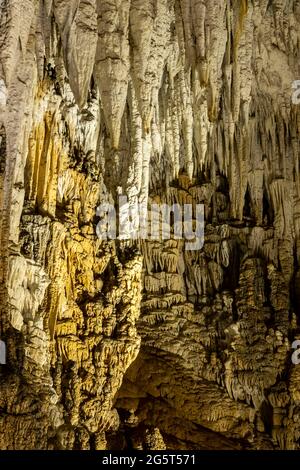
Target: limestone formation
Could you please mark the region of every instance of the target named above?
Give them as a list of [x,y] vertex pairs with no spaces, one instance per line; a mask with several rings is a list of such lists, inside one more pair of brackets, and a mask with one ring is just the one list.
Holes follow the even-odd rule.
[[[0,364],[0,449],[300,449],[300,365],[292,364],[292,342],[300,336],[300,166],[300,105],[294,83],[300,79],[300,0],[0,0],[0,338],[2,350]],[[203,204],[205,211],[205,243],[201,249],[187,250],[185,239],[176,239],[174,225],[169,239],[101,240],[95,230],[99,221],[98,205],[107,203],[117,207],[119,195],[127,195],[129,206]]]

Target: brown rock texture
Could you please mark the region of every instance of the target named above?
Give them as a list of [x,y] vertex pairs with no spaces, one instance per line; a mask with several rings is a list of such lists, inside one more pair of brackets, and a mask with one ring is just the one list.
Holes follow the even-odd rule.
[[[0,365],[0,449],[300,449],[300,366],[291,361],[293,340],[300,338],[300,166],[300,105],[295,84],[300,78],[300,0],[0,0],[0,339],[6,347],[6,362]],[[100,239],[97,233],[99,204],[117,205],[119,194],[127,196],[129,206],[203,204],[205,211],[204,245],[198,250],[187,250],[187,240],[176,238],[174,225],[169,239]]]

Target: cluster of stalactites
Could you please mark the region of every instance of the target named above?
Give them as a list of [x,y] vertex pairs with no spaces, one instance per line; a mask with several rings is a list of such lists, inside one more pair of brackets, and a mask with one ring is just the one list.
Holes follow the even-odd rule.
[[[126,189],[130,196],[138,195],[143,202],[148,196],[148,184],[152,177],[150,167],[159,179],[174,180],[182,169],[191,179],[207,169],[213,183],[217,184],[218,173],[225,175],[230,187],[231,216],[235,219],[242,219],[245,205],[245,195],[249,193],[251,204],[251,214],[259,224],[263,223],[262,202],[264,198],[275,210],[283,213],[278,229],[281,234],[298,230],[298,222],[293,228],[290,223],[290,214],[300,212],[297,208],[298,193],[299,113],[291,103],[292,84],[297,78],[297,55],[299,51],[300,29],[299,2],[256,0],[211,0],[69,0],[25,1],[21,3],[12,0],[6,13],[11,19],[5,38],[7,46],[0,51],[2,62],[1,96],[5,94],[14,71],[18,58],[25,50],[33,32],[36,40],[36,60],[40,78],[43,77],[44,61],[55,64],[57,80],[68,81],[79,109],[85,108],[92,81],[97,87],[112,151],[120,154],[126,140],[130,134],[130,161],[128,165],[131,169]],[[296,200],[295,207],[282,202],[288,191]]]

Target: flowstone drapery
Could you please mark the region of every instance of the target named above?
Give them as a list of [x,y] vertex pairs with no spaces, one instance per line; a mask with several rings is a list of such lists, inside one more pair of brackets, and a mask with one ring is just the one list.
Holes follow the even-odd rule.
[[[300,77],[300,0],[0,0],[0,336],[6,347],[5,364],[0,364],[0,449],[103,449],[107,448],[184,449],[300,448],[300,367],[291,362],[293,340],[299,338],[300,278],[300,190],[299,159],[300,105],[293,98],[293,85]],[[187,251],[184,240],[98,240],[96,207],[103,202],[116,203],[119,194],[127,195],[130,204],[205,204],[205,244],[201,250]]]

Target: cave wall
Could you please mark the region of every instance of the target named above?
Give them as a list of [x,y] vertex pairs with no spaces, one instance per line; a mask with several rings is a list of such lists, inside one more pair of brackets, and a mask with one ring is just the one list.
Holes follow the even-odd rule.
[[[0,254],[0,338],[7,346],[6,364],[0,365],[0,449],[207,448],[299,448],[300,366],[291,364],[291,343],[299,334],[300,192],[299,163],[300,106],[293,99],[293,84],[299,76],[300,0],[277,0],[1,0],[0,5]],[[185,240],[100,240],[96,233],[98,204],[117,204],[119,194],[127,195],[129,204],[205,204],[205,243],[202,249],[188,252]]]

